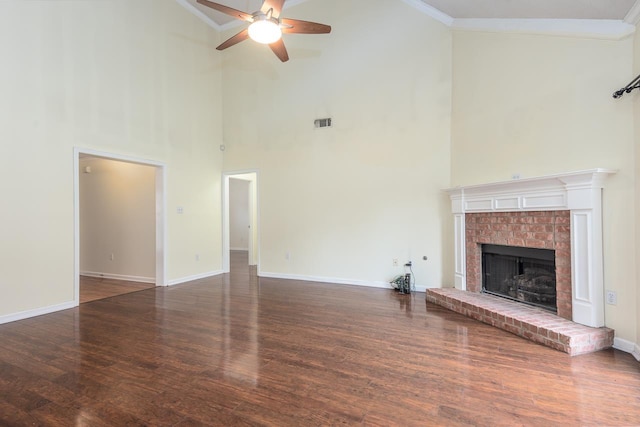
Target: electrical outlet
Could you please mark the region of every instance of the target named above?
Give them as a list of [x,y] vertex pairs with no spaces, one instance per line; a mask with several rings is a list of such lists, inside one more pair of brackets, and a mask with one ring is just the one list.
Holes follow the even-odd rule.
[[393,267],[397,267],[399,266],[399,262],[398,259],[392,259],[392,263]]
[[612,291],[607,291],[606,294],[606,300],[607,304],[612,305],[616,305],[617,303],[617,296],[616,292]]
[[285,258],[288,262],[290,259],[290,252],[286,252],[285,257]]
[[195,256],[195,261],[200,261],[200,256],[201,255],[197,254]]
[[112,252],[110,255],[110,261],[114,261],[114,255]]

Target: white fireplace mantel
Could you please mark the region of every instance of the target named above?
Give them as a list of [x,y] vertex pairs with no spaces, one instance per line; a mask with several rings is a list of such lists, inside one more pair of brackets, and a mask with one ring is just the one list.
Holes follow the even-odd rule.
[[455,287],[466,291],[465,213],[490,212],[547,211],[567,210],[571,212],[571,232],[572,310],[573,321],[592,327],[604,327],[604,289],[602,239],[602,191],[605,179],[617,171],[599,168],[595,169],[538,177],[477,185],[456,187],[446,190],[450,195],[454,217],[455,249]]

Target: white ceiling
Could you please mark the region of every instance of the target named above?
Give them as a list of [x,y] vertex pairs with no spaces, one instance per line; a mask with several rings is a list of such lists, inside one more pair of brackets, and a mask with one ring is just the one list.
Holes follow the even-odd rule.
[[455,19],[468,19],[472,18],[487,19],[603,19],[623,20],[634,4],[636,0],[421,0],[425,3],[437,9]]
[[[409,3],[423,3],[453,19],[584,19],[607,20],[623,20],[632,9],[636,0],[404,0]],[[235,19],[201,5],[194,0],[177,0],[194,11],[204,15],[220,27],[227,26]],[[236,9],[251,13],[260,9],[263,0],[217,0],[217,2]],[[301,3],[308,0],[288,0],[285,4],[285,8]]]

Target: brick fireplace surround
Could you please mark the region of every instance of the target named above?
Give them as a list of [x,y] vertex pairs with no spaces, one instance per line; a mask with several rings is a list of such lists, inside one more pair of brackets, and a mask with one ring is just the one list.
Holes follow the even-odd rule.
[[546,249],[555,250],[557,309],[557,315],[565,319],[572,320],[571,292],[571,254],[570,231],[570,214],[569,210],[559,211],[490,212],[486,213],[469,213],[465,214],[466,232],[466,256],[467,290],[471,292],[481,292],[482,288],[481,267],[481,244],[489,244]]
[[[613,343],[614,331],[604,326],[604,290],[602,266],[602,225],[601,196],[604,179],[615,171],[600,169],[584,171],[528,179],[449,189],[454,219],[455,241],[455,288],[428,289],[426,300],[533,341],[573,355],[586,353],[610,347]],[[558,316],[546,310],[482,293],[481,264],[481,244],[491,244],[548,249],[555,251]]]

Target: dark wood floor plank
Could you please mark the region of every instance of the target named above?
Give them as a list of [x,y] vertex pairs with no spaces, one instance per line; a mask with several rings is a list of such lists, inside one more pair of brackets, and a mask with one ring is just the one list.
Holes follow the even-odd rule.
[[80,303],[85,303],[90,302],[147,289],[155,287],[155,283],[146,283],[104,278],[85,276],[80,276]]
[[425,302],[423,294],[401,295],[389,290],[259,278],[247,263],[246,253],[232,253],[232,273],[167,288],[153,288],[82,304],[79,308],[0,326],[0,425],[151,425],[176,426],[259,425],[275,426],[302,425],[459,426],[640,425],[640,364],[627,354],[611,349],[573,358]]
[[44,425],[26,411],[21,408],[16,407],[1,399],[0,400],[0,425],[5,426],[37,426]]

